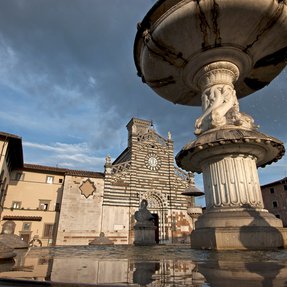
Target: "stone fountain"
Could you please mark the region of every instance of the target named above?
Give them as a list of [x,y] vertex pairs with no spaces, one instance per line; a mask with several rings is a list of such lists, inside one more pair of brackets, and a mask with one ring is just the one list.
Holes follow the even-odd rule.
[[238,99],[249,95],[269,84],[285,68],[287,57],[287,1],[277,0],[158,0],[139,25],[134,46],[134,57],[139,76],[160,96],[176,104],[202,106],[202,115],[196,120],[195,131],[196,139],[187,144],[175,157],[178,165],[188,171],[203,173],[207,212],[199,218],[191,235],[191,244],[193,248],[219,249],[266,249],[283,247],[286,234],[281,221],[264,209],[257,169],[277,161],[284,155],[285,151],[282,141],[258,131],[258,127],[251,116],[240,111]]

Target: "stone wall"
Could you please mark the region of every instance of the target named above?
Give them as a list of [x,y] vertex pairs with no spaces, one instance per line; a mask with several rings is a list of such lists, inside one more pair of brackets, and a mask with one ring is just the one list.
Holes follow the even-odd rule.
[[103,178],[88,178],[77,176],[66,176],[64,185],[62,202],[61,207],[58,231],[56,245],[86,245],[96,237],[99,235],[101,227],[103,190],[104,182]]
[[287,225],[287,214],[286,210],[287,196],[287,178],[283,179],[266,185],[261,187],[264,206],[268,211],[272,213],[277,217],[281,219],[283,223],[283,226],[286,227]]

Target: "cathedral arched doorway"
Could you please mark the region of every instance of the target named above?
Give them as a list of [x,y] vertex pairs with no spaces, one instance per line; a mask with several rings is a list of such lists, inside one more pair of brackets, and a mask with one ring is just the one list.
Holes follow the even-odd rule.
[[168,236],[167,219],[168,216],[167,211],[168,210],[167,205],[167,201],[163,198],[159,192],[153,191],[152,192],[148,192],[144,194],[142,199],[146,199],[148,202],[148,209],[152,214],[154,217],[154,223],[157,228],[155,234],[155,238],[157,243],[163,243],[168,240]]

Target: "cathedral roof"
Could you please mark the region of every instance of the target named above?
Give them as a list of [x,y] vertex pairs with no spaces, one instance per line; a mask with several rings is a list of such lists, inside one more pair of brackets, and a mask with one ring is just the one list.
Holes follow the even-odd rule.
[[113,165],[116,164],[123,162],[130,161],[131,159],[131,151],[129,147],[128,147],[113,161]]

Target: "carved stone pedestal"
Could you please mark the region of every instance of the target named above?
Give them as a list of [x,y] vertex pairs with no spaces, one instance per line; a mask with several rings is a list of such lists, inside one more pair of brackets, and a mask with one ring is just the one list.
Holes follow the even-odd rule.
[[134,232],[135,236],[134,245],[154,245],[156,244],[155,237],[155,231],[156,227],[154,225],[153,221],[153,217],[149,210],[147,208],[148,203],[147,200],[143,199],[140,204],[139,210],[135,212],[135,218],[137,222],[134,227]]
[[135,227],[134,225],[134,230],[135,236],[134,245],[142,246],[149,245],[154,245],[156,244],[155,237],[155,231],[156,227],[152,224],[148,225],[146,224],[136,223]]

